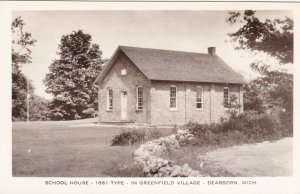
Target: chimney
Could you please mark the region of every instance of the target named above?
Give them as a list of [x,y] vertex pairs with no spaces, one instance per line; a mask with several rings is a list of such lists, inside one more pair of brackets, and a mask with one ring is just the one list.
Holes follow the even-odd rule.
[[214,56],[216,55],[216,47],[208,47],[208,54]]

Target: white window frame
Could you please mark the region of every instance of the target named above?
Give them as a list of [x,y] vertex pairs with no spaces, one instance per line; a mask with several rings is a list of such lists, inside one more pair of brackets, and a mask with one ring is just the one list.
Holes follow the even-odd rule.
[[[223,92],[223,105],[224,109],[228,109],[230,107],[228,107],[230,102],[229,101],[229,87],[224,87]],[[228,92],[227,93],[227,98],[225,98],[225,92],[226,88]],[[227,100],[227,107],[225,101],[225,100]]]
[[[136,89],[136,110],[143,110],[143,109],[144,101],[143,103],[144,98],[143,91],[143,87],[141,86],[137,86]],[[141,95],[139,98],[139,89],[141,89],[142,94]],[[141,101],[142,105],[140,107],[139,103],[139,99],[141,99]]]
[[[169,89],[169,95],[170,93],[169,98],[169,104],[170,110],[177,110],[177,95],[178,97],[177,92],[177,86],[173,85],[171,85]],[[171,88],[175,88],[175,98],[173,97],[171,97]],[[175,99],[175,107],[171,107],[171,99]]]
[[[107,111],[113,111],[113,89],[111,88],[107,88]],[[112,93],[111,101],[112,100],[110,105],[110,89]]]
[[[203,100],[203,87],[201,86],[197,86],[196,90],[196,109],[199,110],[203,110],[203,103],[204,105]],[[199,99],[198,92],[201,91],[201,97],[200,95],[201,101],[202,102],[198,102],[198,97]],[[198,108],[197,105],[200,104],[201,104],[201,108]]]
[[121,75],[123,76],[127,75],[127,70],[125,69],[121,69]]

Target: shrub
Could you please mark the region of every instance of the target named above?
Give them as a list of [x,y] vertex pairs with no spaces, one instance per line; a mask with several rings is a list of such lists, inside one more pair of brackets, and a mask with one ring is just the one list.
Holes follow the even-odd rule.
[[254,111],[247,111],[242,114],[236,116],[232,114],[228,119],[224,119],[219,123],[205,124],[201,124],[193,122],[188,123],[185,127],[189,130],[189,132],[197,138],[189,144],[206,145],[216,145],[225,146],[246,143],[260,142],[268,140],[275,140],[292,134],[292,117],[287,114],[279,114],[281,119],[278,119],[277,114],[259,114]]
[[88,117],[93,117],[94,118],[98,116],[98,111],[93,108],[89,107],[91,108],[88,108],[82,111],[83,114],[88,115]]
[[[49,117],[49,110],[48,106],[49,102],[48,100],[44,98],[34,94],[32,94],[30,95],[29,104],[29,120],[32,121],[46,121],[50,120]],[[20,109],[18,113],[12,113],[12,121],[23,121],[27,120],[27,108],[25,109]],[[13,106],[16,106],[14,103],[13,104]],[[13,110],[14,111],[16,108]]]
[[284,136],[293,136],[293,112],[291,111],[287,112],[282,112],[279,114],[279,118],[281,123],[282,129],[282,133],[283,131]]
[[140,128],[138,129],[124,130],[119,134],[113,137],[112,141],[112,145],[128,145],[139,142],[151,140],[170,135],[175,133],[174,128],[150,128],[144,129]]
[[119,134],[115,136],[112,140],[112,146],[117,145],[129,145],[138,142],[143,141],[145,138],[145,131],[143,130],[131,129],[133,130],[124,131],[124,130]]
[[186,125],[186,126],[190,133],[196,137],[196,142],[195,139],[192,143],[192,144],[196,144],[205,145],[209,143],[207,142],[211,142],[214,141],[214,137],[216,133],[217,135],[217,131],[219,131],[219,125],[215,124],[200,124],[195,122],[191,122]]
[[157,139],[163,136],[165,135],[163,133],[162,135],[162,130],[156,129],[158,128],[152,128],[154,129],[150,128],[152,129],[145,129],[145,140],[148,140]]

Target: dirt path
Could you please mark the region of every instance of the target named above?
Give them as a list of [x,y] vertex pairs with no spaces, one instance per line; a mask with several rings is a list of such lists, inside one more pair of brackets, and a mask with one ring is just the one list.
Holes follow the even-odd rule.
[[292,165],[293,138],[286,138],[273,142],[266,142],[254,144],[250,144],[219,149],[209,152],[203,157],[205,165],[216,168],[221,168],[229,172],[238,176],[246,176],[250,177],[257,176],[292,176]]

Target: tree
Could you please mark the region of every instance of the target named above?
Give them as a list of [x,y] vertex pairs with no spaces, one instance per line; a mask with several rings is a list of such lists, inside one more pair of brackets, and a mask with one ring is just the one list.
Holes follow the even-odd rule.
[[259,113],[259,114],[263,113],[266,109],[265,105],[264,107],[264,103],[263,96],[259,94],[261,93],[259,86],[256,82],[255,80],[245,85],[244,89],[245,93],[244,98],[244,109],[245,111],[249,110],[253,110]]
[[[239,22],[243,24],[236,32],[228,34],[231,39],[239,44],[234,48],[238,49],[247,50],[251,52],[263,52],[278,60],[279,64],[283,65],[289,63],[293,63],[293,20],[287,17],[283,20],[277,19],[273,20],[267,19],[263,22],[258,19],[255,15],[255,11],[247,10],[242,13],[240,12],[229,12],[230,16],[227,20],[228,22],[233,23]],[[245,86],[246,92],[244,96],[245,102],[245,110],[254,110],[260,113],[264,112],[266,110],[277,110],[275,113],[280,121],[284,135],[291,135],[293,132],[293,75],[289,73],[282,71],[271,69],[271,66],[260,61],[251,63],[251,69],[259,73],[261,75]],[[282,111],[278,111],[279,108]]]
[[97,44],[92,44],[92,39],[90,35],[83,32],[81,29],[77,31],[73,31],[71,34],[63,35],[59,44],[57,53],[59,58],[53,61],[53,62],[49,67],[49,72],[45,77],[44,82],[47,88],[46,92],[55,95],[49,106],[51,112],[50,115],[51,119],[56,120],[67,120],[87,118],[93,116],[97,107],[97,92],[93,85],[94,81],[101,70],[104,62],[102,58],[102,52]]
[[255,11],[247,10],[243,12],[243,16],[241,12],[229,12],[230,16],[227,20],[230,23],[234,23],[239,22],[245,24],[235,32],[228,34],[234,42],[240,43],[234,48],[239,49],[254,51],[258,51],[266,53],[275,58],[282,64],[289,63],[293,63],[293,20],[287,17],[284,20],[280,19],[276,19],[272,21],[269,18],[262,22],[255,15]]
[[229,97],[229,102],[228,106],[229,112],[232,118],[233,117],[237,116],[238,112],[239,114],[239,109],[241,108],[241,104],[238,103],[237,99],[238,99],[236,95],[234,94],[230,94]]
[[[247,50],[251,52],[263,52],[276,59],[282,65],[293,62],[293,20],[287,17],[284,19],[274,19],[272,22],[269,18],[262,22],[259,18],[255,16],[256,11],[249,10],[242,12],[231,12],[227,22],[232,23],[240,22],[242,25],[236,32],[227,34],[230,36],[233,42],[237,42],[238,44],[235,49]],[[266,109],[274,107],[280,107],[285,110],[292,111],[293,93],[293,75],[279,70],[272,70],[269,65],[262,62],[255,62],[251,64],[252,70],[259,72],[260,76],[253,80],[245,87],[246,91],[245,96],[245,110],[250,109],[260,112],[264,111]]]
[[39,120],[46,121],[44,120],[49,120],[49,100],[48,100],[37,95],[33,94],[30,98],[30,110],[29,108],[30,114],[30,120],[35,121]]
[[[12,41],[12,116],[13,120],[24,120],[26,117],[26,113],[27,109],[26,104],[27,92],[32,94],[34,89],[30,81],[25,76],[21,71],[21,67],[26,64],[31,63],[31,52],[30,47],[34,46],[36,41],[32,37],[31,33],[24,32],[24,28],[25,24],[21,17],[18,17],[13,20],[11,28],[13,40]],[[27,84],[29,81],[29,90],[28,92]]]
[[[256,63],[252,63],[251,68],[255,71],[259,72],[260,76],[248,84],[252,90],[248,91],[251,92],[245,96],[247,96],[252,93],[257,93],[258,98],[262,100],[262,104],[264,105],[264,109],[269,109],[275,107],[279,107],[287,111],[293,111],[293,75],[288,73],[276,70],[269,70],[270,66],[266,65],[267,64],[260,65]],[[257,101],[257,98],[252,100]]]

